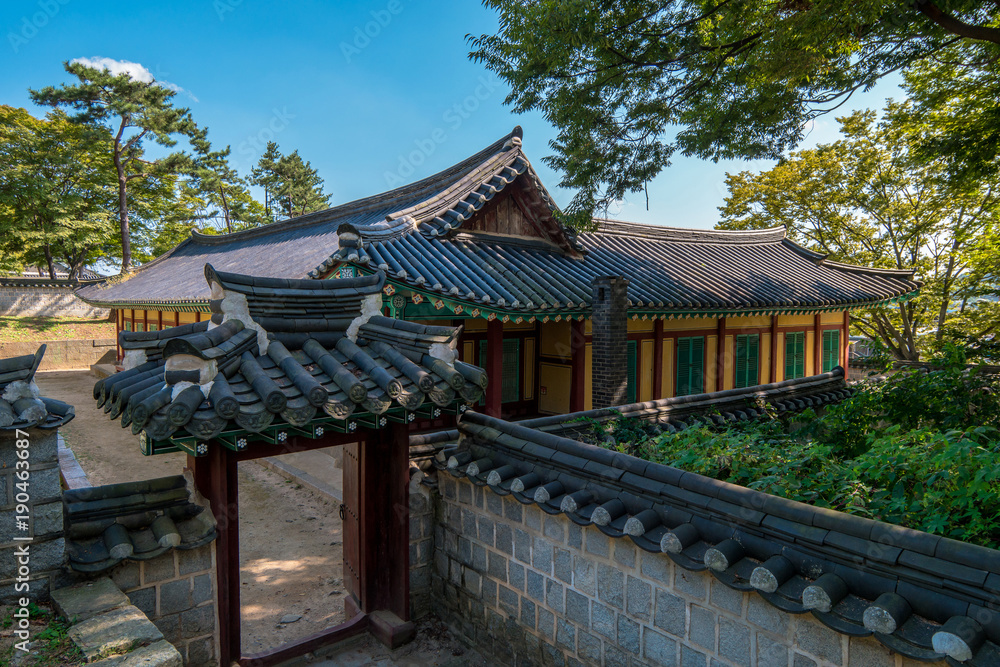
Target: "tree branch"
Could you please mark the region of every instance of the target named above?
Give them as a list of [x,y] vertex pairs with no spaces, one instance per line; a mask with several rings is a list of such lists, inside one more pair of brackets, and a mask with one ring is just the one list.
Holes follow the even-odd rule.
[[949,32],[964,38],[991,42],[1000,44],[1000,29],[968,24],[957,18],[946,13],[929,0],[918,0],[916,4],[917,9],[935,23]]

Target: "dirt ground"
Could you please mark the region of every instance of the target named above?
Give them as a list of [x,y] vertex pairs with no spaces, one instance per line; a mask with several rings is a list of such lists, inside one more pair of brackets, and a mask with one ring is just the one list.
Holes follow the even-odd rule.
[[39,341],[69,339],[112,339],[116,337],[115,323],[106,319],[37,317],[31,316],[17,317],[3,316],[0,320],[0,341]]
[[[239,465],[240,531],[242,576],[243,638],[244,651],[257,652],[297,639],[343,621],[342,548],[341,524],[337,506],[251,461]],[[60,430],[67,445],[73,451],[92,485],[154,478],[182,473],[187,457],[179,453],[146,457],[141,454],[137,438],[98,409],[91,393],[96,378],[87,371],[56,371],[39,373],[35,378],[43,394],[75,405],[76,418]],[[285,625],[279,621],[290,614],[303,617]]]

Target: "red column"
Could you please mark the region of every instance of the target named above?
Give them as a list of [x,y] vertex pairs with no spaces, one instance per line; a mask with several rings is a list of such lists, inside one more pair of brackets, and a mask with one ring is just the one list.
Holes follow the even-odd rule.
[[663,397],[662,376],[663,354],[663,320],[658,318],[654,321],[654,339],[653,362],[653,401]]
[[570,399],[570,412],[577,412],[585,410],[586,356],[585,321],[581,320],[573,320],[571,324],[570,335],[572,373]]
[[814,317],[814,375],[817,375],[823,372],[822,365],[822,343],[821,320],[821,313],[816,313]]
[[487,387],[485,401],[485,413],[491,416],[501,418],[502,389],[503,334],[503,324],[498,318],[487,323],[487,351],[486,370],[489,382]]
[[716,378],[716,391],[721,391],[724,389],[725,367],[725,341],[726,317],[723,316],[718,318],[717,345]]
[[769,380],[771,383],[776,382],[778,366],[777,364],[778,338],[778,315],[776,314],[771,316],[771,371]]

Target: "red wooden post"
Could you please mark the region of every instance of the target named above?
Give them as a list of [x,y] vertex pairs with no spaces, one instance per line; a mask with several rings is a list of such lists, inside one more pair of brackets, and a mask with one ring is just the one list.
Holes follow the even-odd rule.
[[822,344],[821,315],[820,313],[816,313],[814,317],[814,375],[822,374]]
[[844,377],[846,380],[849,364],[849,336],[850,318],[849,311],[845,310],[844,313],[844,322],[843,327],[844,331],[843,336],[843,341],[841,350],[842,360],[842,366],[844,370]]
[[487,351],[486,370],[489,382],[486,390],[485,409],[486,414],[499,418],[501,417],[502,392],[503,334],[502,322],[497,318],[487,323]]
[[725,343],[726,319],[725,315],[718,318],[717,345],[716,383],[716,391],[720,391],[724,389],[725,370]]
[[570,400],[570,412],[577,412],[585,410],[586,356],[585,320],[572,320],[571,325],[571,354],[572,374]]
[[180,311],[175,311],[174,314],[174,325],[179,327],[180,323]]
[[654,322],[654,326],[653,375],[653,392],[652,397],[654,400],[663,398],[662,376],[663,356],[663,319],[657,318]]
[[777,373],[778,367],[777,362],[778,340],[778,314],[771,315],[771,371],[769,381],[773,383],[777,381]]
[[158,330],[162,330],[163,328],[163,311],[161,310],[156,312],[158,312]]
[[201,322],[201,312],[199,311],[195,311],[195,321],[197,322]]

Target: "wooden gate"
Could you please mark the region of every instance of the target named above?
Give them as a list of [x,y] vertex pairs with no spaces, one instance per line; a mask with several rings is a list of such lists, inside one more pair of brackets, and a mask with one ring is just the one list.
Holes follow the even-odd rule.
[[[340,509],[340,516],[342,520],[343,546],[343,574],[344,584],[349,596],[354,596],[354,602],[358,610],[366,608],[366,600],[361,586],[362,576],[360,521],[361,508],[360,497],[360,481],[359,476],[361,460],[361,446],[359,442],[344,446],[343,469],[343,502]],[[352,616],[348,608],[348,617]]]

